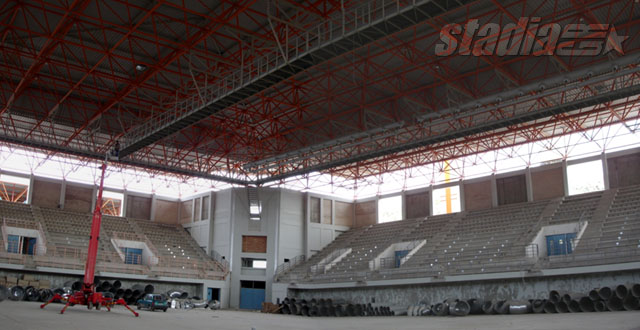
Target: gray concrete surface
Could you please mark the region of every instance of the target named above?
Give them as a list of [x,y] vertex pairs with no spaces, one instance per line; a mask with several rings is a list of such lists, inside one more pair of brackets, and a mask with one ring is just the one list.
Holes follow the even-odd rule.
[[41,310],[38,303],[5,301],[0,304],[0,329],[20,330],[25,329],[63,329],[67,330],[80,329],[134,329],[139,330],[178,329],[253,330],[346,329],[386,330],[395,329],[483,329],[492,330],[501,329],[518,330],[531,329],[600,330],[605,329],[628,330],[640,330],[640,311],[630,312],[585,313],[571,314],[541,314],[453,317],[405,317],[313,318],[287,315],[265,314],[255,312],[224,310],[220,311],[202,310],[171,310],[164,312],[141,311],[140,317],[136,318],[122,307],[113,308],[112,312],[89,310],[82,306],[70,307],[64,315],[59,314],[62,304],[52,304]]
[[515,300],[546,299],[551,290],[563,290],[571,292],[587,294],[591,289],[607,286],[614,288],[619,284],[640,283],[640,273],[636,270],[627,270],[623,271],[617,271],[583,274],[573,274],[558,276],[544,276],[509,279],[498,279],[492,278],[496,274],[486,274],[486,280],[469,280],[407,285],[388,285],[376,287],[358,287],[325,289],[289,290],[289,296],[302,299],[323,298],[342,299],[354,303],[369,303],[374,301],[380,304],[394,307],[399,305],[403,308],[408,305],[417,304],[422,301],[433,304],[447,300],[477,298],[485,300]]

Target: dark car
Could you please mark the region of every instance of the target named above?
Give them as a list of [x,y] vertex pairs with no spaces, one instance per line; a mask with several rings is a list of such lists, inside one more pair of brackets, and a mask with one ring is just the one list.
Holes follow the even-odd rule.
[[137,309],[147,308],[154,312],[157,309],[166,312],[169,306],[167,300],[163,295],[159,294],[146,294],[145,296],[137,301]]

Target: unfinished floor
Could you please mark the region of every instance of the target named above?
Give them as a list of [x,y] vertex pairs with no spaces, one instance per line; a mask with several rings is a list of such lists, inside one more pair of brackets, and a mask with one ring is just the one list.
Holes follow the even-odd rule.
[[578,329],[582,330],[593,329],[640,330],[640,311],[630,312],[585,313],[573,314],[542,314],[451,317],[389,317],[313,318],[285,315],[263,314],[255,312],[225,310],[221,311],[201,310],[170,310],[166,312],[156,312],[142,311],[140,317],[136,318],[122,307],[115,308],[112,312],[89,310],[79,306],[68,309],[64,315],[58,314],[62,305],[53,303],[41,311],[38,303],[5,301],[0,304],[0,329],[44,329],[48,330],[57,329],[134,329],[138,330],[181,329],[249,330],[348,329],[384,330],[397,329],[486,329],[490,330],[503,329],[515,330],[526,329]]

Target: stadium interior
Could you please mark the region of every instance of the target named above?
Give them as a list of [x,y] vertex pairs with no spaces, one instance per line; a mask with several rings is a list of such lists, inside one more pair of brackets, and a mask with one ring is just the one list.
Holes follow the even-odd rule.
[[[0,286],[36,290],[65,289],[85,275],[94,209],[100,208],[102,217],[95,270],[100,281],[119,284],[102,288],[119,298],[126,286],[145,283],[173,299],[172,293],[189,294],[189,306],[243,310],[309,315],[439,315],[438,302],[453,316],[459,300],[474,298],[492,302],[497,314],[504,302],[511,302],[511,314],[545,305],[556,289],[569,294],[597,292],[589,307],[567,304],[567,310],[597,311],[598,301],[615,311],[616,293],[623,309],[640,311],[640,72],[640,2],[633,0],[476,0],[344,0],[186,1],[9,0],[0,2]],[[614,289],[614,298],[597,294],[605,287]],[[102,191],[100,167],[107,164]],[[469,300],[466,313],[474,314],[474,304]]]

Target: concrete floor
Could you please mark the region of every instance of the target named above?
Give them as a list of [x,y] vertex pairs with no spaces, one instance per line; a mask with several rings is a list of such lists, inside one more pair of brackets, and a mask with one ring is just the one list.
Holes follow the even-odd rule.
[[48,330],[61,329],[69,330],[76,329],[127,329],[146,330],[175,329],[255,330],[344,329],[388,330],[393,329],[486,329],[490,330],[503,329],[515,330],[526,329],[601,330],[605,329],[626,330],[640,330],[640,311],[630,312],[585,313],[575,314],[542,314],[512,315],[452,317],[406,317],[312,318],[286,315],[264,314],[254,312],[223,310],[225,311],[197,310],[170,310],[166,312],[157,312],[141,311],[140,317],[136,318],[128,311],[121,307],[116,307],[112,312],[89,310],[80,306],[69,308],[63,316],[59,314],[62,304],[51,304],[41,311],[38,303],[5,301],[0,304],[0,329],[14,330],[23,329],[44,329]]

